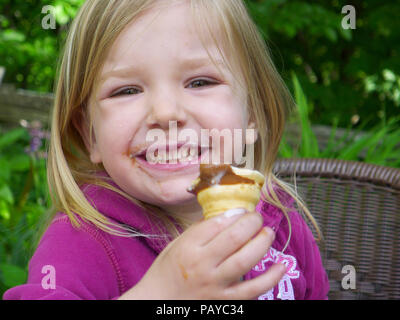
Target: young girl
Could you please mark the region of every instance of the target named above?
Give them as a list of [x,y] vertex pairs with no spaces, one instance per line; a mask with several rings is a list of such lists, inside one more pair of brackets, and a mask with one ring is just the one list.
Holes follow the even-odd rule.
[[[60,68],[53,115],[51,142],[48,161],[48,179],[55,209],[29,265],[29,276],[26,284],[12,288],[4,294],[5,299],[327,299],[328,280],[322,265],[319,251],[312,234],[302,217],[294,208],[294,202],[315,223],[307,209],[290,187],[275,177],[272,171],[291,98],[270,59],[264,42],[240,0],[88,0],[80,10],[71,27]],[[213,152],[213,142],[207,145],[200,139],[190,139],[192,149],[198,151],[194,158],[183,152],[177,156],[152,162],[145,155],[152,145],[148,133],[165,133],[167,140],[157,146],[175,154],[185,141],[180,140],[188,131],[199,137],[206,130],[255,130],[255,135],[242,135],[243,153],[254,150],[254,168],[265,174],[263,196],[255,212],[244,213],[240,208],[204,221],[196,197],[186,190],[199,173],[199,164]],[[170,134],[171,123],[175,126],[178,135]]]

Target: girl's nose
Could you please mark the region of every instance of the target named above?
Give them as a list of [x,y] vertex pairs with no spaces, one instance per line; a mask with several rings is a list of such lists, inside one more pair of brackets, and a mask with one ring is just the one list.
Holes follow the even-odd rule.
[[152,128],[158,127],[162,129],[169,129],[169,121],[176,121],[178,127],[183,127],[187,120],[187,116],[183,106],[182,106],[177,98],[170,94],[168,95],[164,95],[160,94],[159,98],[154,96],[151,102],[151,110],[148,116],[146,121],[148,126]]

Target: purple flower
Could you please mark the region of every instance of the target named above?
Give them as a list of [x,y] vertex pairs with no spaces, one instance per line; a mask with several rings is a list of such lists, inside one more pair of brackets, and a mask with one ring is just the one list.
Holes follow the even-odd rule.
[[32,155],[36,156],[39,158],[43,158],[47,157],[47,153],[45,152],[40,151],[40,147],[41,148],[43,144],[43,140],[48,139],[50,138],[49,132],[42,129],[42,123],[39,121],[32,121],[30,124],[29,122],[25,120],[21,120],[20,122],[21,126],[27,129],[31,139],[30,141],[30,145],[29,146],[25,148],[25,152]]

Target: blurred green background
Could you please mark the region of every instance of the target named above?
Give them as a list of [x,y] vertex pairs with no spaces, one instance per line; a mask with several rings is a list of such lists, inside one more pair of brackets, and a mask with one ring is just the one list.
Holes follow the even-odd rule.
[[[295,71],[313,108],[310,116],[311,122],[330,125],[334,117],[340,115],[339,127],[346,127],[352,118],[355,124],[371,118],[370,128],[385,116],[388,118],[399,113],[400,99],[400,20],[398,16],[400,9],[400,1],[361,0],[357,1],[328,1],[246,0],[252,15],[269,44],[276,64],[280,72],[290,84],[290,72]],[[84,0],[2,0],[0,4],[0,64],[6,67],[7,71],[4,81],[14,83],[20,88],[46,92],[52,91],[59,50],[64,40],[68,24]],[[341,12],[342,7],[348,4],[354,5],[356,12],[356,30],[344,30],[340,24],[344,16]],[[50,4],[56,8],[56,29],[43,29],[41,23],[44,16],[41,11],[42,7]]]
[[[322,157],[355,160],[400,168],[400,128],[399,124],[400,104],[400,18],[400,1],[363,0],[355,1],[334,0],[328,1],[246,0],[249,10],[270,48],[274,62],[296,99],[299,108],[292,121],[297,121],[302,130],[299,145],[295,148],[285,138],[281,144],[280,157]],[[24,282],[27,276],[27,264],[34,249],[34,233],[39,222],[50,206],[46,187],[45,158],[47,132],[41,123],[24,123],[20,128],[8,129],[0,124],[0,296],[8,288]],[[41,92],[53,92],[55,71],[69,24],[84,0],[1,0],[0,5],[0,65],[7,69],[2,83],[13,84],[18,88]],[[346,5],[353,5],[356,11],[356,29],[343,29],[342,24],[342,8]],[[56,29],[42,29],[42,20],[46,14],[41,11],[47,4],[55,7]],[[329,126],[331,133],[328,143],[321,148],[312,129],[316,125]],[[334,135],[340,128],[347,133],[340,141]]]

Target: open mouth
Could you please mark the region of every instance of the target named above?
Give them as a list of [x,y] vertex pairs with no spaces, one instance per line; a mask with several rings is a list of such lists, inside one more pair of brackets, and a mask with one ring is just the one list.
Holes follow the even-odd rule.
[[206,153],[209,147],[203,147],[196,145],[186,145],[171,146],[165,145],[166,146],[151,147],[141,151],[131,156],[131,158],[135,158],[141,162],[145,162],[146,164],[155,166],[166,165],[170,166],[174,165],[187,164],[199,164],[202,156]]

